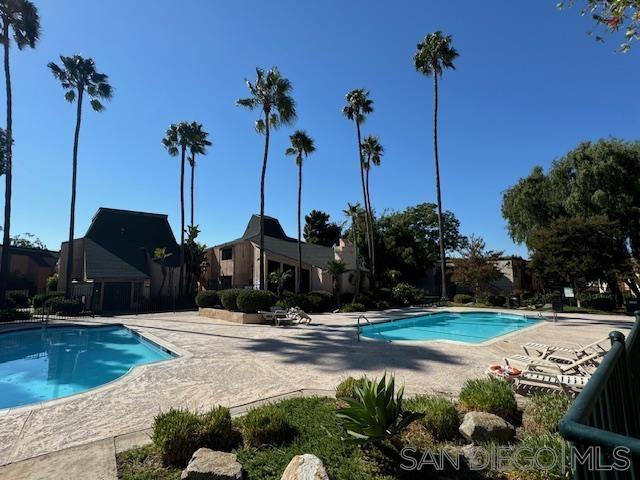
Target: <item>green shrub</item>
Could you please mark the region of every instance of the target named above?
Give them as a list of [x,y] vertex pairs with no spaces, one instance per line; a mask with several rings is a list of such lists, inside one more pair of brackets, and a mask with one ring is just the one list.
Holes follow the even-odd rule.
[[375,309],[378,310],[387,310],[392,308],[392,306],[389,301],[384,300],[380,300],[375,303]]
[[309,305],[309,309],[308,312],[313,313],[321,313],[331,311],[333,308],[334,303],[333,300],[333,296],[329,292],[321,291],[313,291],[307,295],[307,301]]
[[297,294],[289,292],[285,292],[280,300],[275,303],[280,308],[284,309],[295,308],[300,308],[306,312],[311,311],[310,306],[307,295],[303,294]]
[[361,387],[355,388],[356,399],[344,398],[348,406],[337,410],[336,415],[353,439],[360,442],[379,441],[391,438],[400,433],[412,422],[421,418],[422,414],[411,412],[404,409],[403,400],[404,387],[400,387],[396,393],[394,376],[390,375],[388,382],[385,374],[380,381],[364,379]]
[[459,406],[465,411],[479,411],[491,413],[499,416],[505,418],[512,416],[517,412],[517,405],[514,392],[509,384],[502,380],[491,377],[488,378],[467,380],[463,386],[459,396]]
[[208,308],[220,305],[220,300],[218,292],[210,290],[206,290],[198,293],[195,300],[198,307],[204,308]]
[[455,404],[447,398],[442,396],[428,395],[420,395],[409,399],[405,402],[408,409],[415,412],[421,413],[424,415],[419,421],[429,432],[435,439],[442,440],[451,440],[456,436],[460,424],[457,410]]
[[172,409],[167,412],[157,415],[154,420],[152,438],[152,442],[158,450],[164,464],[182,467],[186,465],[195,451],[199,448],[201,427],[201,420],[199,416],[186,410],[176,409]]
[[487,303],[492,306],[500,307],[505,305],[506,301],[507,300],[505,296],[499,295],[488,295],[486,299]]
[[64,292],[50,292],[46,293],[33,295],[32,302],[34,308],[38,308],[42,307],[51,299],[64,297]]
[[557,432],[559,422],[566,413],[571,403],[567,396],[557,393],[547,393],[533,396],[525,408],[523,416],[523,427],[526,432],[534,434],[553,433]]
[[455,294],[453,298],[454,303],[463,304],[471,303],[475,300],[474,296],[473,296],[469,294]]
[[47,291],[52,292],[57,290],[59,277],[58,279],[58,273],[55,273],[46,279],[46,283]]
[[16,307],[20,308],[24,308],[29,306],[29,296],[22,292],[13,291],[15,292],[9,292],[6,296],[14,302]]
[[276,302],[276,297],[272,292],[265,290],[258,290],[244,289],[246,290],[241,290],[236,299],[237,309],[245,313],[256,313],[259,311],[268,311]]
[[263,445],[280,445],[290,442],[295,436],[296,431],[283,411],[275,405],[270,404],[250,410],[241,420],[242,432],[245,446],[250,447],[259,447]]
[[201,421],[200,444],[198,448],[203,447],[209,448],[213,450],[226,450],[231,447],[232,433],[232,421],[229,409],[225,407],[218,406],[205,413],[201,417]]
[[14,321],[27,320],[31,318],[31,313],[28,311],[23,311],[17,310],[10,308],[0,310],[0,323],[5,322],[10,322]]
[[[571,449],[569,444],[557,434],[546,433],[541,435],[526,435],[516,449],[510,463],[512,470],[508,477],[529,480],[557,480],[571,478]],[[533,459],[532,451],[535,455],[535,464],[532,463]]]
[[57,297],[51,299],[46,303],[44,307],[48,312],[56,314],[65,315],[76,315],[83,311],[83,304],[81,300],[77,299],[66,299],[61,297]]
[[409,284],[405,283],[399,283],[392,289],[392,293],[394,301],[398,304],[404,306],[408,306],[418,304],[423,292],[417,288]]
[[581,307],[592,309],[604,311],[611,311],[615,310],[617,306],[614,298],[610,295],[598,294],[588,295],[581,298]]
[[343,306],[340,311],[344,313],[346,313],[365,312],[366,308],[364,304],[358,303],[350,303]]
[[336,388],[336,398],[340,399],[347,398],[356,399],[356,388],[362,388],[365,383],[366,377],[355,378],[350,376],[340,382]]
[[228,310],[233,311],[238,311],[237,298],[242,289],[226,289],[228,290],[223,290],[219,292],[219,296],[223,307]]

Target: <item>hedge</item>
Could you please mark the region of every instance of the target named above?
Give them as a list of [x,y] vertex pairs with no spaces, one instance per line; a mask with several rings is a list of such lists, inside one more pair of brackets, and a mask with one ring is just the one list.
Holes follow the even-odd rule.
[[49,293],[37,294],[33,296],[32,303],[34,308],[38,308],[42,307],[50,300],[54,298],[60,298],[65,296],[64,292],[47,292]]
[[210,290],[206,290],[198,293],[195,300],[198,307],[206,308],[208,307],[212,307],[220,305],[220,300],[218,292]]
[[453,298],[454,303],[465,304],[474,302],[474,298],[472,295],[466,294],[455,294]]
[[250,290],[249,289],[240,291],[237,297],[236,302],[238,310],[244,313],[256,313],[259,311],[267,311],[275,304],[276,300],[275,296],[272,292],[264,290]]
[[242,289],[226,289],[228,290],[223,290],[219,292],[219,296],[223,307],[228,310],[233,311],[238,311],[237,298]]

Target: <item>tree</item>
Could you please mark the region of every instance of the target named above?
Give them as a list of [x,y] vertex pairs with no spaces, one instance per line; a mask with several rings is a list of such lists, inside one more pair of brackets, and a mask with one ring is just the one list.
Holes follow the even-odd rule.
[[[379,141],[379,137],[371,135],[364,138],[362,146],[364,161],[363,165],[365,173],[365,186],[366,198],[365,198],[368,208],[370,218],[372,234],[373,234],[374,226],[373,210],[371,204],[369,182],[369,174],[372,166],[379,166],[381,162],[381,158],[384,153],[384,149]],[[374,246],[375,248],[375,241],[372,239]]]
[[260,224],[259,267],[259,288],[263,291],[265,276],[264,253],[264,205],[265,181],[271,128],[276,129],[282,125],[289,125],[293,123],[296,117],[295,102],[291,95],[292,85],[290,81],[282,76],[278,69],[274,67],[267,72],[260,68],[256,68],[257,77],[254,82],[245,80],[251,96],[237,100],[236,104],[251,110],[259,109],[261,113],[260,117],[255,123],[256,133],[265,135],[264,149],[260,185]]
[[[620,46],[621,52],[627,52],[631,47],[631,43],[640,39],[640,0],[587,0],[586,5],[582,10],[582,15],[590,14],[597,24],[602,25],[605,29],[612,33],[616,33],[621,30],[624,31],[624,39]],[[574,4],[575,0],[560,0],[558,4],[560,8]],[[596,35],[596,41],[604,41],[601,35]]]
[[346,273],[346,263],[339,259],[331,259],[327,264],[325,271],[332,276],[332,291],[337,303],[338,309],[341,305],[340,298],[339,284],[339,280],[342,274]]
[[422,42],[417,44],[417,51],[414,57],[414,65],[417,71],[428,77],[434,77],[434,104],[433,127],[434,149],[435,177],[440,239],[441,289],[441,298],[447,301],[446,268],[444,229],[442,214],[442,200],[440,182],[440,174],[438,148],[438,110],[439,106],[438,93],[438,80],[445,69],[455,69],[453,62],[458,56],[458,52],[451,45],[452,40],[450,35],[444,35],[440,30],[427,35]]
[[185,159],[187,150],[192,144],[193,137],[190,124],[186,122],[182,122],[175,124],[171,124],[166,131],[162,143],[171,157],[180,154],[181,158],[180,181],[180,197],[181,219],[180,263],[178,289],[178,295],[181,299],[184,287],[185,243],[185,217],[184,194]]
[[305,216],[304,237],[306,242],[330,247],[337,245],[342,235],[342,231],[340,226],[333,222],[329,222],[330,215],[324,212],[317,210],[312,210],[309,214]]
[[468,286],[473,290],[476,304],[478,301],[479,295],[488,291],[492,282],[498,280],[502,275],[499,270],[496,263],[504,253],[501,251],[486,250],[484,239],[475,236],[471,236],[461,252],[463,257],[456,259],[452,277],[454,282]]
[[0,0],[0,19],[2,30],[2,44],[4,48],[4,65],[6,92],[6,129],[3,133],[4,138],[2,144],[3,167],[2,172],[5,176],[5,197],[3,246],[0,258],[0,306],[4,306],[6,302],[6,290],[10,268],[10,235],[12,188],[12,171],[13,159],[12,155],[13,139],[12,116],[13,106],[10,60],[11,32],[19,51],[26,47],[35,48],[40,34],[40,23],[37,8],[30,0]]
[[102,101],[111,99],[113,91],[106,74],[97,72],[95,63],[92,58],[85,58],[79,55],[60,56],[61,66],[51,62],[47,65],[55,78],[60,81],[62,87],[65,91],[65,99],[72,104],[75,100],[77,104],[76,115],[76,123],[74,135],[72,170],[72,179],[69,236],[67,255],[65,295],[68,299],[71,294],[71,284],[73,273],[73,261],[76,194],[78,151],[79,136],[82,117],[82,106],[85,93],[89,96],[92,109],[97,112],[103,111],[105,107]]
[[370,277],[373,283],[375,276],[375,255],[372,225],[373,220],[372,215],[368,205],[365,179],[365,163],[364,159],[361,126],[366,119],[367,115],[373,112],[373,101],[369,97],[369,92],[364,89],[356,89],[346,93],[346,103],[342,111],[346,118],[353,121],[356,127],[359,161],[364,205],[367,246],[368,255],[370,263]]
[[45,249],[47,248],[40,238],[37,237],[33,234],[26,232],[21,235],[16,235],[11,238],[11,245],[17,247],[37,249]]
[[293,270],[277,270],[279,271],[274,271],[269,274],[269,282],[276,286],[278,300],[282,299],[284,288],[288,281],[292,278],[293,274]]
[[189,159],[191,170],[190,206],[191,206],[190,224],[191,226],[195,225],[194,215],[194,189],[195,177],[196,155],[206,155],[206,147],[213,145],[207,138],[209,134],[203,130],[203,125],[193,121],[190,125],[190,142],[189,147],[191,155]]
[[354,246],[356,274],[355,279],[355,293],[352,301],[355,303],[360,293],[361,276],[360,269],[360,262],[358,244],[358,237],[360,229],[359,225],[362,214],[366,215],[359,203],[352,204],[348,203],[347,209],[345,209],[343,213],[351,220],[351,229],[352,239]]
[[202,277],[210,265],[206,253],[206,246],[196,240],[200,232],[200,230],[197,225],[190,225],[187,231],[187,238],[185,242],[185,262],[187,282],[186,285],[187,291],[191,296],[198,288],[198,284],[202,284]]
[[166,263],[168,259],[172,254],[171,252],[168,252],[166,247],[158,247],[154,249],[154,253],[153,260],[157,262],[161,266],[162,280],[159,291],[159,295],[162,296],[166,279],[167,274]]
[[313,139],[307,135],[305,131],[298,130],[290,136],[291,146],[286,151],[286,155],[295,157],[298,168],[298,192],[297,207],[298,245],[298,276],[296,284],[296,294],[302,290],[302,241],[301,212],[302,186],[302,177],[303,157],[307,157],[316,150]]

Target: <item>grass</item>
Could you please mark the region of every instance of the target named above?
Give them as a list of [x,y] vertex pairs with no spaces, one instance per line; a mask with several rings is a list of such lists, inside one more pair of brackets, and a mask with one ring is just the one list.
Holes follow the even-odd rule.
[[476,379],[466,381],[462,388],[459,397],[459,405],[462,411],[480,411],[494,414],[503,418],[509,418],[515,415],[517,411],[517,405],[514,392],[509,384],[502,380],[491,377],[488,378]]
[[460,424],[457,410],[455,404],[447,398],[442,396],[428,395],[418,395],[405,401],[404,406],[409,411],[422,413],[425,415],[417,422],[423,425],[428,432],[436,439],[441,440],[452,440],[458,433],[458,429]]
[[336,398],[340,399],[345,398],[356,399],[356,387],[362,388],[366,379],[366,377],[355,378],[350,376],[340,382],[336,388]]
[[116,458],[118,467],[118,478],[124,480],[180,480],[182,468],[168,468],[164,467],[160,456],[152,445],[142,447],[130,450],[117,454]]
[[553,433],[557,432],[559,422],[566,413],[571,403],[567,396],[559,393],[544,394],[538,395],[531,398],[524,411],[523,418],[523,428],[528,433],[536,434]]

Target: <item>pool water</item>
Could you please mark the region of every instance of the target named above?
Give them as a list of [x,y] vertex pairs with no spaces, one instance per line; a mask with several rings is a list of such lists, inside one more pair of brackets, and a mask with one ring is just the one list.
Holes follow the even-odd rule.
[[448,340],[469,343],[480,343],[495,337],[516,331],[537,324],[538,320],[520,315],[491,312],[468,312],[462,313],[443,312],[376,324],[368,325],[361,328],[361,336],[379,340],[402,340],[409,341],[432,340]]
[[172,358],[172,354],[160,348],[123,326],[87,327],[67,326],[63,327],[51,326],[4,333],[0,334],[0,408],[14,407],[69,396],[105,384],[126,374],[132,367]]

